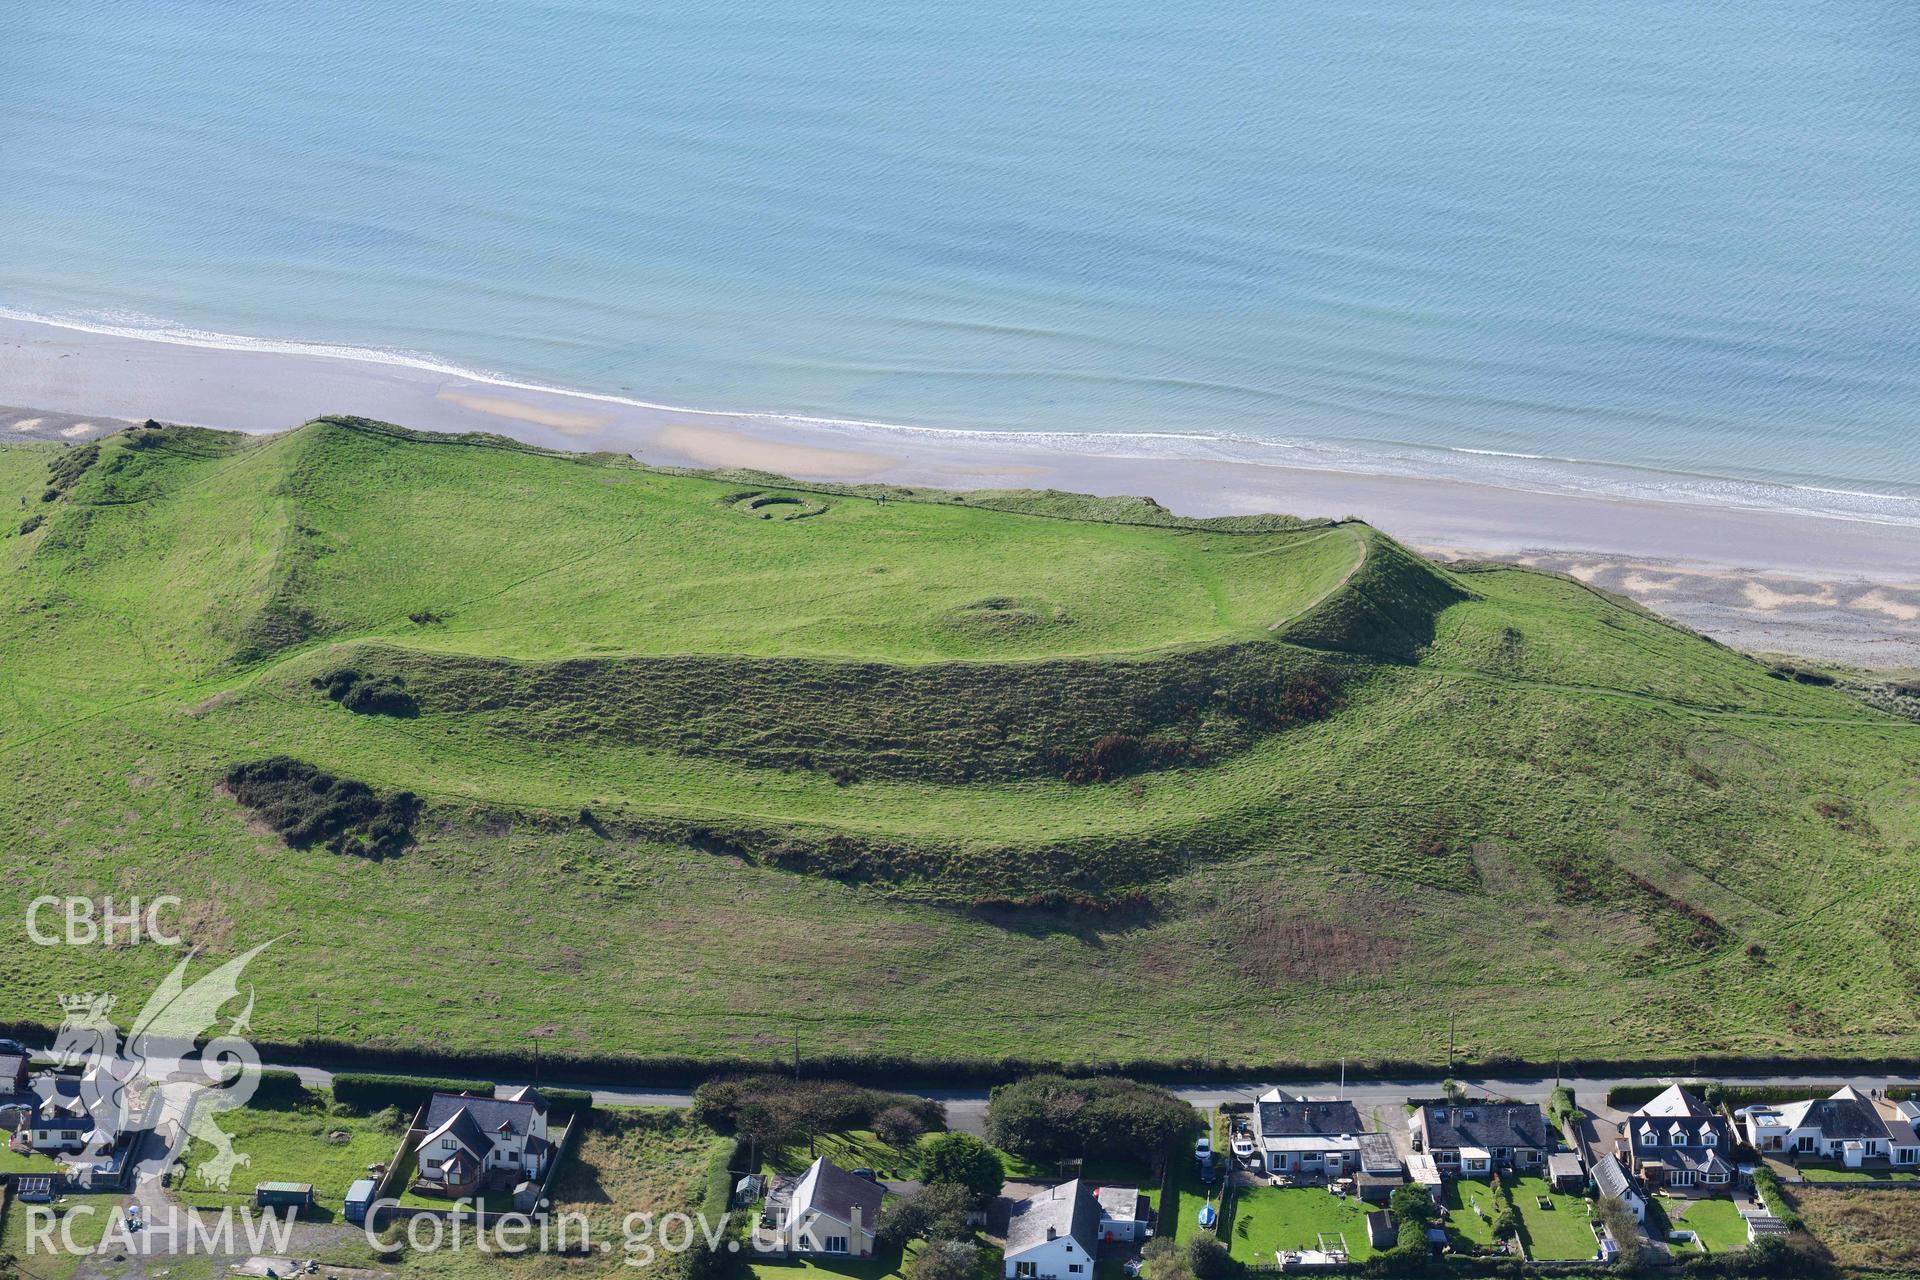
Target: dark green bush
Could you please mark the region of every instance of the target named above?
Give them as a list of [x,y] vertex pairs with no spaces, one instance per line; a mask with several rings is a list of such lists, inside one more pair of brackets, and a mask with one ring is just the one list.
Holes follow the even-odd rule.
[[36,513],[26,518],[19,527],[19,534],[24,535],[32,532],[44,523],[44,515]]
[[494,1085],[487,1081],[414,1077],[366,1073],[337,1073],[333,1079],[333,1095],[338,1103],[364,1114],[371,1114],[394,1106],[409,1118],[436,1092],[494,1095]]
[[536,1086],[537,1091],[546,1098],[552,1111],[557,1113],[556,1120],[562,1116],[580,1119],[586,1119],[595,1108],[591,1091],[571,1089],[552,1089]]
[[1112,1156],[1126,1158],[1167,1152],[1198,1130],[1201,1123],[1192,1106],[1161,1087],[1119,1077],[1067,1078],[1055,1075],[1037,1075],[993,1090],[986,1119],[989,1138],[998,1146],[1017,1155],[1031,1158]]
[[263,1068],[260,1073],[251,1101],[253,1105],[264,1107],[286,1107],[302,1105],[312,1100],[312,1091],[302,1082],[297,1073],[291,1070],[275,1068]]
[[897,1108],[910,1112],[928,1129],[945,1129],[945,1106],[930,1099],[895,1093],[838,1080],[817,1079],[799,1080],[768,1074],[727,1077],[708,1081],[694,1089],[692,1118],[724,1133],[738,1129],[744,1112],[776,1117],[785,1139],[846,1129],[870,1127],[880,1114]]
[[378,859],[398,854],[413,843],[411,829],[420,805],[411,792],[392,792],[382,797],[366,784],[330,775],[309,764],[284,756],[232,766],[225,781],[240,803],[253,810],[293,848],[304,848],[319,844],[337,853]]
[[354,713],[410,718],[418,715],[418,703],[405,689],[404,678],[391,674],[365,673],[343,667],[314,678],[311,682],[313,687],[323,691],[328,698]]
[[55,457],[49,465],[49,486],[42,499],[49,502],[72,487],[98,459],[100,452],[99,443],[89,443],[64,451]]

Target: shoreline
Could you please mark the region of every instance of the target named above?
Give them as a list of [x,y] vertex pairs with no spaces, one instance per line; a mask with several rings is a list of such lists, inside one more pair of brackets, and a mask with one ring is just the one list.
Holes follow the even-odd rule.
[[1053,488],[1107,494],[1144,494],[1187,516],[1278,511],[1301,516],[1358,516],[1429,554],[1450,558],[1500,559],[1558,570],[1622,594],[1733,646],[1877,669],[1920,668],[1920,525],[1760,508],[1543,491],[1498,483],[1496,478],[1439,478],[1333,469],[1238,457],[1141,455],[1118,438],[940,431],[832,420],[672,408],[619,397],[546,388],[410,358],[279,346],[198,345],[180,336],[141,336],[0,316],[0,406],[0,439],[82,440],[146,418],[255,432],[284,430],[324,413],[356,413],[431,432],[488,431],[554,449],[624,452],[653,465],[757,468],[803,480],[883,482],[942,488]]

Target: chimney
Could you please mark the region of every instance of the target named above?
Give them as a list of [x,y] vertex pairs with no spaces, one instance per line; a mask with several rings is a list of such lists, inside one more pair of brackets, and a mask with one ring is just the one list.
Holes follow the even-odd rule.
[[1057,1228],[1050,1226],[1047,1229],[1047,1241],[1054,1241],[1057,1237]]

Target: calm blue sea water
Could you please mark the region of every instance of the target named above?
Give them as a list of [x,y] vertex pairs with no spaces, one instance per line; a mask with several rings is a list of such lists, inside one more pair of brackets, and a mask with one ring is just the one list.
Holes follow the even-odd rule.
[[1920,101],[1920,7],[1894,0],[1039,0],[610,0],[80,2],[0,5],[0,306],[24,312],[413,351],[516,377],[685,404],[988,430],[1204,434],[1470,467],[1476,449],[1873,491],[1920,493]]

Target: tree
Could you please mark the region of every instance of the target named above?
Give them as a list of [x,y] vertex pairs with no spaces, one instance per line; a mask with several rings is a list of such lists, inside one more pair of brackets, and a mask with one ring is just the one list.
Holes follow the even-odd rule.
[[1147,1264],[1148,1280],[1193,1280],[1190,1261],[1187,1251],[1180,1248],[1171,1236],[1159,1236],[1147,1244],[1142,1252],[1143,1261]]
[[873,1131],[880,1140],[895,1148],[906,1148],[927,1131],[927,1127],[922,1118],[906,1107],[892,1106],[881,1111],[873,1118],[872,1125]]
[[1201,1124],[1191,1105],[1163,1088],[1117,1077],[1072,1079],[1041,1074],[995,1089],[988,1106],[988,1137],[1000,1148],[1030,1158],[1115,1156],[1121,1158],[1158,1157],[1192,1135]]
[[920,1167],[923,1181],[929,1184],[956,1184],[965,1188],[979,1200],[997,1194],[1006,1178],[1000,1155],[980,1139],[970,1134],[951,1132],[933,1138],[922,1146]]
[[1617,1197],[1604,1197],[1598,1201],[1596,1213],[1602,1225],[1619,1250],[1619,1264],[1624,1269],[1631,1269],[1638,1265],[1641,1254],[1641,1233],[1630,1209]]
[[906,1274],[909,1280],[973,1280],[979,1268],[980,1251],[977,1245],[964,1241],[943,1241],[930,1244],[919,1252],[908,1266]]
[[793,1110],[776,1099],[761,1100],[757,1099],[740,1106],[735,1121],[736,1132],[741,1136],[749,1139],[758,1151],[764,1151],[784,1145],[801,1135]]
[[1442,1211],[1427,1188],[1419,1184],[1409,1183],[1396,1188],[1389,1198],[1389,1210],[1397,1223],[1413,1222],[1423,1228],[1437,1223],[1442,1216]]
[[1212,1232],[1203,1232],[1191,1238],[1187,1251],[1187,1262],[1194,1280],[1225,1280],[1240,1269],[1230,1256],[1228,1248]]
[[937,1183],[924,1187],[911,1196],[888,1198],[883,1204],[876,1227],[876,1234],[889,1245],[902,1246],[909,1240],[923,1238],[936,1241],[969,1239],[972,1234],[966,1220],[974,1199],[973,1191],[957,1183]]

